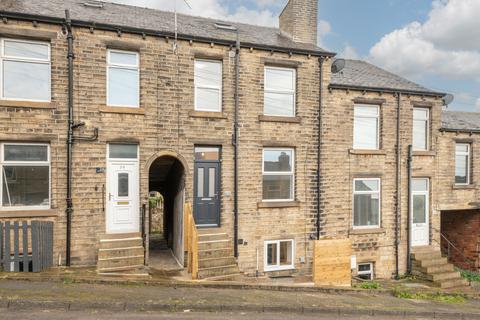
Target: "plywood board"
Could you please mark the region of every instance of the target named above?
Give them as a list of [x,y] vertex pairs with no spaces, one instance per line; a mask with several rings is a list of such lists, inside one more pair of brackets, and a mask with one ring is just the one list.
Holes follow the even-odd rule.
[[319,240],[315,241],[314,248],[313,271],[313,280],[316,286],[351,286],[351,265],[352,245],[350,239],[336,239],[334,240]]

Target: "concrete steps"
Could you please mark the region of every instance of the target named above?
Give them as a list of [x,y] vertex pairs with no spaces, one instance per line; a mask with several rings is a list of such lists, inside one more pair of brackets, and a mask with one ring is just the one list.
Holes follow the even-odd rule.
[[134,277],[149,276],[144,267],[144,255],[143,240],[141,237],[140,233],[129,233],[127,234],[113,234],[103,235],[99,242],[97,269],[98,274],[108,276],[119,276]]
[[199,252],[199,267],[198,278],[213,281],[228,280],[240,275],[236,260],[233,255],[232,244],[226,233],[218,232],[214,229],[202,230],[199,235],[199,240],[198,244]]
[[414,252],[412,254],[412,273],[424,279],[432,282],[434,286],[446,289],[464,289],[469,288],[468,281],[462,278],[459,272],[455,271],[454,266],[448,262],[447,258],[442,257],[440,250],[430,247],[422,247],[420,248],[414,248]]

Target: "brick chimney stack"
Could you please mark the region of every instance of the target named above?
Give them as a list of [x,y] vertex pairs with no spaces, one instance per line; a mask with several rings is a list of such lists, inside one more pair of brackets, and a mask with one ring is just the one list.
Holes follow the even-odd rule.
[[318,0],[289,0],[286,6],[279,17],[279,24],[281,32],[294,40],[294,41],[304,43],[317,44],[318,4]]

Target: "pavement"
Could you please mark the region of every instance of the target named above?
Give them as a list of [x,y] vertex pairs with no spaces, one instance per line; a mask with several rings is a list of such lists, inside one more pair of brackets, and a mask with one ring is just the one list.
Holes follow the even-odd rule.
[[[0,280],[0,319],[32,318],[22,316],[22,312],[28,314],[36,314],[35,319],[60,319],[68,317],[70,319],[97,319],[106,318],[120,319],[132,317],[149,319],[165,317],[169,319],[200,319],[205,318],[220,319],[314,319],[321,315],[328,319],[359,319],[373,317],[377,319],[393,319],[397,318],[416,319],[431,319],[435,318],[456,319],[480,319],[480,299],[467,299],[454,302],[402,299],[383,293],[352,291],[336,292],[296,291],[275,291],[255,289],[246,289],[162,286],[154,286],[126,283],[120,284],[78,283],[70,281],[59,282],[7,280]],[[279,314],[283,315],[279,318],[274,316]]]

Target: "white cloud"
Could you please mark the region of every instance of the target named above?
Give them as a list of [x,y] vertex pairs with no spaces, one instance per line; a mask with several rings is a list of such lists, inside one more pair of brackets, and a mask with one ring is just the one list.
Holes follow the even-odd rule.
[[[177,0],[177,11],[183,13],[196,16],[200,16],[218,19],[234,21],[266,26],[278,26],[278,15],[275,13],[267,9],[259,10],[252,10],[243,6],[237,7],[233,13],[230,13],[227,7],[223,4],[221,0],[186,0],[192,8],[190,9],[183,0]],[[108,0],[108,2],[112,2],[151,8],[159,9],[167,11],[173,11],[176,3],[172,0]],[[263,4],[268,4],[272,0],[263,0]]]
[[324,47],[323,39],[329,34],[331,33],[331,26],[327,21],[323,20],[319,20],[317,30],[317,42],[319,46]]
[[338,55],[340,58],[349,59],[360,59],[360,55],[358,53],[355,48],[348,44],[346,44],[344,48]]
[[480,0],[435,0],[426,23],[413,22],[386,35],[376,44],[370,50],[369,60],[390,70],[406,76],[418,79],[425,75],[442,76],[446,78],[465,79],[475,81],[480,81],[480,20],[477,15],[480,10]]

